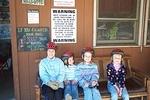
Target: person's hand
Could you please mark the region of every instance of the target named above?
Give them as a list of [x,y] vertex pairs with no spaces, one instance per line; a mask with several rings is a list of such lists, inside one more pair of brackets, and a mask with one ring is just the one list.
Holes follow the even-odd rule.
[[118,95],[121,96],[122,94],[122,88],[120,88],[119,93]]
[[94,80],[94,82],[93,80],[91,86],[92,84],[92,88],[93,87],[97,85],[98,83],[98,82]]
[[88,82],[84,82],[83,87],[84,88],[89,87],[89,83]]
[[77,81],[76,80],[72,80],[72,84],[77,84]]
[[114,85],[118,95],[119,95],[120,91],[119,87],[116,85]]
[[59,87],[59,83],[54,81],[49,81],[48,84],[48,86],[54,90],[57,90]]

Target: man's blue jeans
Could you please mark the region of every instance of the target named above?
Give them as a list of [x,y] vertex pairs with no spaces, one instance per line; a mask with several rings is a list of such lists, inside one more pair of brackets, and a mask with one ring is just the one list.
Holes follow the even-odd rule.
[[[111,95],[111,100],[118,100],[118,96],[117,91],[113,85],[108,81],[107,86],[108,90]],[[122,91],[122,99],[125,100],[129,100],[129,95],[126,88],[124,87]]]
[[66,85],[65,84],[64,96],[64,98],[66,94],[68,94],[73,97],[71,98],[74,100],[78,100],[78,89],[77,84],[72,84],[71,82],[69,83]]

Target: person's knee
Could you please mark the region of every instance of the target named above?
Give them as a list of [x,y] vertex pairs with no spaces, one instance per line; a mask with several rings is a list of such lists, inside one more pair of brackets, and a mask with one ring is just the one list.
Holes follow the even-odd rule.
[[92,93],[91,92],[89,88],[85,88],[87,89],[84,89],[84,97],[88,97],[87,98],[91,96]]
[[129,100],[129,95],[127,94],[125,94],[122,96],[123,100]]
[[68,85],[66,85],[65,88],[68,89],[71,87]]
[[129,100],[129,95],[126,89],[125,89],[122,94],[122,96],[123,100]]
[[118,100],[118,94],[117,93],[113,93],[112,95],[111,93],[111,100]]
[[92,94],[90,90],[89,89],[85,89],[84,92],[84,94],[88,96]]
[[77,92],[79,90],[76,88],[72,88],[72,92]]

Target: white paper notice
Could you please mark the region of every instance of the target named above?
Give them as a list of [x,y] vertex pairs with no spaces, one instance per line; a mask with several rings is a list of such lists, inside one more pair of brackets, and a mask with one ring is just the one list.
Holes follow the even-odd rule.
[[28,10],[28,24],[39,24],[39,11],[37,10]]
[[55,8],[56,6],[61,7],[75,7],[75,0],[54,0],[54,4]]
[[51,39],[53,42],[60,43],[76,43],[77,26],[77,14],[76,9],[52,9],[51,12]]
[[44,5],[44,1],[46,0],[22,0],[23,5],[24,4],[37,5]]

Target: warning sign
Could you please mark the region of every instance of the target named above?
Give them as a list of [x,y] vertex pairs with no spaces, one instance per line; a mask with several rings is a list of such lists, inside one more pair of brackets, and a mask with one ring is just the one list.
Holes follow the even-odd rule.
[[56,43],[76,43],[77,22],[77,14],[76,9],[52,9],[51,12],[51,40]]

